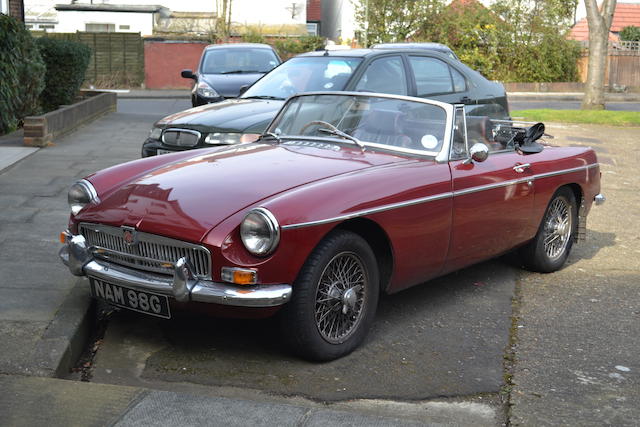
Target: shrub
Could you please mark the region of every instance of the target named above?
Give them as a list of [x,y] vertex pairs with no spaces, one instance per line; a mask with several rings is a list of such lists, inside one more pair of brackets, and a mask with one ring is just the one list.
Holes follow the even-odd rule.
[[0,14],[0,135],[13,130],[21,119],[28,115],[39,113],[38,98],[44,86],[45,65],[38,50],[34,40],[23,24],[8,16]]
[[288,58],[296,54],[310,51],[314,51],[325,46],[325,39],[318,36],[303,36],[296,39],[292,39],[276,40],[274,45],[282,59]]
[[623,28],[622,29],[619,34],[621,40],[624,41],[640,41],[640,27],[634,26],[627,26]]
[[45,87],[40,96],[41,104],[46,111],[51,111],[63,105],[72,103],[84,79],[91,55],[91,49],[82,43],[43,37],[37,40],[40,52],[46,64]]

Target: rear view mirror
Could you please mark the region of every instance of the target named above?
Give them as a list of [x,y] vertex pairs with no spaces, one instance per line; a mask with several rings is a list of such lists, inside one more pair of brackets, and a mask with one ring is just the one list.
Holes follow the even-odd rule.
[[249,85],[242,85],[239,90],[239,95],[241,95],[246,92],[249,87]]

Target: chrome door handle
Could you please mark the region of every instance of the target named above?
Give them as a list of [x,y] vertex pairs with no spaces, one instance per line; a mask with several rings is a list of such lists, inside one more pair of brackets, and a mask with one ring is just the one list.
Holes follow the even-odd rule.
[[522,173],[527,169],[531,167],[531,164],[527,163],[523,164],[519,164],[515,165],[512,169],[516,172],[518,173]]

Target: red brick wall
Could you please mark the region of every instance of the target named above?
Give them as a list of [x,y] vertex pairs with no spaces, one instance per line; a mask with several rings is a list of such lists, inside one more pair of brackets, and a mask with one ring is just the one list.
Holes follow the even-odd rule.
[[203,50],[207,45],[206,43],[190,43],[152,42],[145,42],[144,48],[145,74],[145,86],[149,89],[174,89],[191,88],[193,80],[189,79],[185,79],[180,76],[181,70],[190,68],[195,71],[198,65],[199,60]]
[[307,5],[306,12],[307,16],[306,21],[321,21],[322,17],[321,10],[322,12],[321,5],[321,0],[307,0]]

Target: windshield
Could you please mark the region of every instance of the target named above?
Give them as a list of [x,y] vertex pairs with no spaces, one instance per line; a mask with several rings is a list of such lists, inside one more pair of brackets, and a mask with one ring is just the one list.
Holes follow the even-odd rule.
[[361,145],[433,155],[439,154],[445,137],[447,113],[444,108],[439,105],[405,99],[349,94],[319,94],[302,96],[291,99],[268,130],[282,138],[293,136],[300,137],[322,137],[339,138]]
[[261,98],[284,99],[301,92],[320,91],[339,91],[343,90],[347,82],[361,61],[361,58],[313,57],[297,57],[289,60],[258,81],[246,91],[242,98]]
[[201,73],[206,74],[256,73],[266,73],[275,67],[279,62],[273,51],[269,49],[259,48],[232,48],[226,49],[218,48],[206,50],[201,67]]

